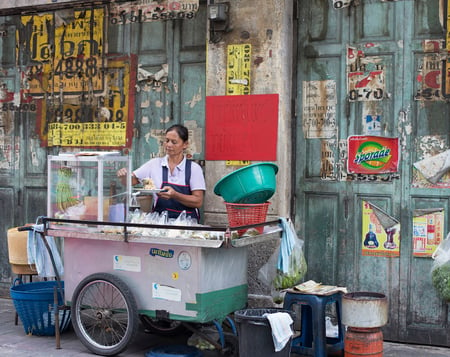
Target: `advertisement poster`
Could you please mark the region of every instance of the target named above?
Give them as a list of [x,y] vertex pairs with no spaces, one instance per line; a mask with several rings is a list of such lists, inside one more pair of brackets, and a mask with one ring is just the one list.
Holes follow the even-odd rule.
[[104,80],[103,76],[104,30],[105,8],[96,8],[95,9],[75,10],[73,22],[65,26],[59,26],[54,14],[45,14],[41,16],[33,15],[25,15],[21,17],[21,29],[18,33],[19,44],[18,48],[21,52],[16,55],[27,57],[24,59],[31,64],[27,69],[28,86],[28,94],[34,96],[41,97],[46,93],[52,93],[64,94],[65,96],[78,95],[89,92],[97,93],[103,91]]
[[350,136],[348,139],[348,152],[347,169],[348,173],[373,174],[390,173],[398,171],[399,159],[399,139],[377,136]]
[[134,115],[134,91],[130,89],[135,85],[136,56],[128,57],[109,58],[105,78],[108,89],[105,96],[97,96],[88,101],[66,99],[63,104],[42,100],[37,123],[43,145],[52,146],[95,148],[101,148],[131,147],[132,127]]
[[[400,225],[397,223],[392,225],[384,223],[382,216],[390,217],[387,214],[383,213],[380,209],[366,201],[362,201],[362,256],[369,256],[392,257],[399,257],[400,253]],[[397,221],[391,218],[393,224]]]
[[420,257],[431,257],[436,248],[443,239],[444,235],[444,210],[422,215],[415,216],[413,219],[413,256]]

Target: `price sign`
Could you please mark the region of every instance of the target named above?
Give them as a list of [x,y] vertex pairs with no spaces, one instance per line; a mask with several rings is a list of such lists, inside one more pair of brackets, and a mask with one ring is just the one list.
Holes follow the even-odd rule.
[[243,44],[241,45],[229,45],[227,49],[227,62],[226,95],[243,95],[250,94],[250,78],[251,56],[251,44]]

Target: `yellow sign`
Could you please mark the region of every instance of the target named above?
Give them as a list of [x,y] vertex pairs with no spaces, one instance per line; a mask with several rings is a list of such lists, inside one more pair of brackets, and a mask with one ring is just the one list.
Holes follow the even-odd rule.
[[47,141],[47,146],[84,147],[130,147],[129,137],[133,121],[133,106],[134,98],[130,97],[130,88],[132,81],[131,69],[136,67],[129,60],[123,59],[108,60],[108,66],[105,74],[108,91],[105,96],[92,98],[92,102],[67,102],[61,105],[47,102],[44,99],[42,105],[40,130],[42,139]]
[[245,166],[250,165],[251,161],[245,160],[238,161],[232,160],[227,160],[226,162],[226,166]]
[[19,48],[30,65],[27,70],[28,86],[28,94],[41,97],[44,93],[71,95],[86,93],[95,93],[103,91],[103,81],[104,31],[105,10],[101,8],[74,11],[74,21],[56,28],[54,14],[32,15],[26,15],[21,17],[22,30],[18,33]]
[[250,94],[250,79],[251,57],[251,44],[243,44],[239,45],[228,45],[227,51],[226,95],[243,95]]

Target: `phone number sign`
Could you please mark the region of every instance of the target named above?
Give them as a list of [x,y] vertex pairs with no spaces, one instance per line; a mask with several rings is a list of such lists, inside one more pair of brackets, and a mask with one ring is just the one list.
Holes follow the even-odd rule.
[[41,100],[40,116],[38,122],[41,139],[48,146],[60,146],[94,148],[116,148],[131,147],[131,143],[134,114],[134,103],[135,99],[133,90],[136,80],[136,56],[121,57],[108,60],[108,65],[105,72],[105,80],[108,89],[103,96],[94,97],[91,101],[80,101],[80,98],[69,100],[62,104]]
[[74,11],[74,17],[72,22],[57,28],[54,14],[27,15],[21,16],[21,27],[18,31],[19,44],[18,49],[18,58],[23,58],[30,65],[25,76],[29,95],[42,96],[46,93],[55,93],[67,95],[77,95],[89,92],[95,93],[103,91],[104,79],[102,69],[104,65],[103,59],[104,49],[104,29],[105,9],[100,7],[94,9],[78,10]]

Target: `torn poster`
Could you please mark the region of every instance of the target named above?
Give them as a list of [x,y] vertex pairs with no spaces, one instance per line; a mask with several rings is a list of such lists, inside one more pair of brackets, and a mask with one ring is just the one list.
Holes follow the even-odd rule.
[[398,220],[388,214],[383,210],[375,205],[367,201],[362,201],[362,255],[367,256],[400,257],[400,224]]
[[433,253],[443,239],[444,233],[444,208],[433,208],[435,209],[423,210],[414,210],[413,225],[413,256],[422,257],[431,257]]
[[336,118],[336,107],[337,101],[336,86],[336,82],[332,80],[326,80],[322,81],[303,81],[303,106],[302,110],[303,126],[303,131],[306,138],[330,138],[335,137],[337,133]]
[[446,173],[450,171],[450,150],[448,150],[439,154],[422,160],[415,163],[414,162],[414,166],[424,177],[426,179],[433,184],[436,184]]

